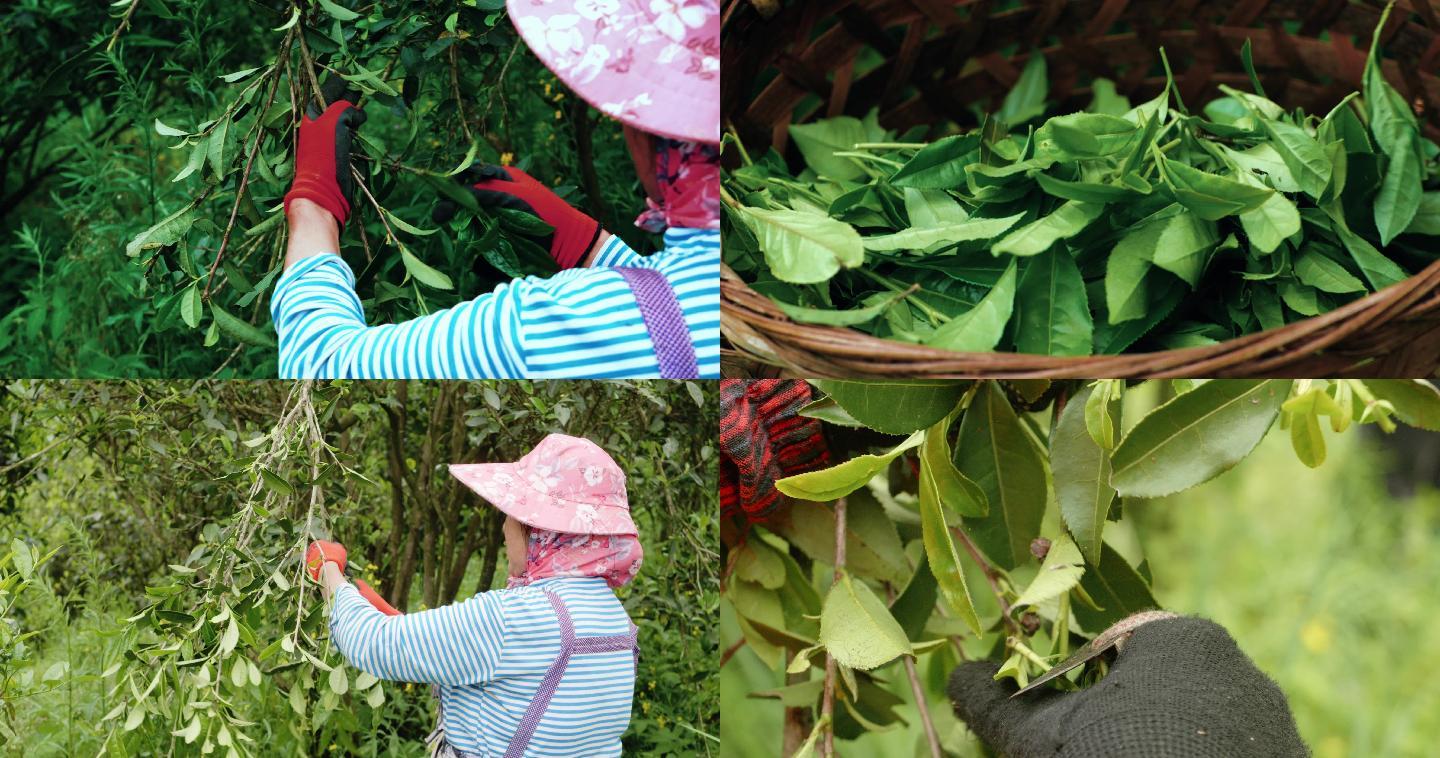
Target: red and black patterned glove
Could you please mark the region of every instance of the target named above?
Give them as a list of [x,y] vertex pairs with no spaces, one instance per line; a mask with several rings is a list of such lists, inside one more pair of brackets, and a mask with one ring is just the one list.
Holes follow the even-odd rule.
[[330,104],[322,112],[314,103],[308,108],[298,130],[294,177],[291,188],[284,199],[287,212],[292,199],[303,198],[313,201],[331,213],[343,227],[350,212],[349,197],[353,190],[350,160],[352,132],[365,122],[365,114],[350,101],[355,96],[345,90],[346,81],[333,75],[325,83],[321,93]]
[[798,411],[812,399],[810,386],[802,380],[749,380],[722,379],[720,384],[721,416],[719,440],[722,455],[720,465],[720,495],[722,516],[742,514],[752,523],[764,521],[782,500],[774,483],[778,479],[822,468],[829,464],[829,456],[818,420],[797,415]]

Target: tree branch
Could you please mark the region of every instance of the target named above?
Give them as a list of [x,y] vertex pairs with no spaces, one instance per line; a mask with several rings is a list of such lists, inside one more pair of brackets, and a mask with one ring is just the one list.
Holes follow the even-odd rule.
[[139,4],[139,0],[132,0],[132,1],[125,14],[120,25],[116,29],[112,35],[105,49],[107,53],[112,50],[122,32],[128,28],[132,17]]
[[[261,143],[265,134],[264,115],[269,109],[277,91],[280,78],[278,66],[273,66],[269,74],[272,78],[270,91],[265,104],[257,113],[255,128],[255,135],[242,173],[235,200],[218,251],[207,273],[205,288],[202,292],[202,302],[208,302],[216,271],[223,259],[226,248],[232,235],[239,208],[242,202],[250,174]],[[294,34],[292,29],[287,35],[281,46],[288,56],[290,42]]]

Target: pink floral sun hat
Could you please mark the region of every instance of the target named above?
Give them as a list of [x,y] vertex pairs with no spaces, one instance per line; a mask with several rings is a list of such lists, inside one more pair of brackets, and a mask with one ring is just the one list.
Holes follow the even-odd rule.
[[529,47],[562,81],[595,108],[639,130],[674,139],[717,144],[719,137],[720,26],[718,0],[508,0],[509,14]]
[[603,535],[633,535],[637,533],[629,512],[624,473],[606,452],[590,440],[561,434],[550,434],[519,460],[511,463],[449,464],[449,470],[452,475],[504,513],[531,527],[563,533]]

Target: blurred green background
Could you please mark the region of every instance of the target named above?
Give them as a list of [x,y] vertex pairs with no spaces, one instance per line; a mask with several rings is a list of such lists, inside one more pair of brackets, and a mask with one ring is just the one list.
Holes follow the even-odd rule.
[[[1440,734],[1440,691],[1432,677],[1440,668],[1440,650],[1431,637],[1440,616],[1433,600],[1440,584],[1440,493],[1434,485],[1440,435],[1406,430],[1386,436],[1369,427],[1337,435],[1325,429],[1330,455],[1317,470],[1297,462],[1286,431],[1274,428],[1255,453],[1229,472],[1204,485],[1168,499],[1126,502],[1124,521],[1107,526],[1106,538],[1127,554],[1141,549],[1152,567],[1155,595],[1169,610],[1208,617],[1227,627],[1241,647],[1287,694],[1301,733],[1316,757],[1435,755],[1434,735]],[[747,693],[781,686],[783,675],[769,670],[750,649],[741,648],[721,672],[722,745],[724,755],[778,755],[783,711],[777,701],[748,698]],[[910,725],[836,745],[850,755],[925,755],[924,738],[902,676],[890,687],[906,693],[906,704],[895,709]],[[929,704],[947,753],[966,756],[983,754],[944,702]],[[740,638],[728,603],[722,603],[722,650]],[[918,660],[922,677],[944,676],[935,664],[933,653]],[[1150,404],[1145,397],[1127,397],[1127,401]]]

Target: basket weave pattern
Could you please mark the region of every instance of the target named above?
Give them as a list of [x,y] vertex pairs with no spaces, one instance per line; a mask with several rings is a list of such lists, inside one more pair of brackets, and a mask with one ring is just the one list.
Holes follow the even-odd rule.
[[[748,147],[787,149],[789,124],[878,108],[882,125],[901,131],[917,125],[931,126],[933,138],[945,124],[974,125],[970,102],[993,110],[1018,78],[1032,49],[1041,48],[1050,70],[1050,93],[1063,113],[1082,109],[1093,96],[1088,84],[1095,76],[1112,79],[1120,92],[1138,102],[1158,95],[1165,78],[1152,75],[1162,46],[1175,67],[1178,95],[1195,105],[1218,95],[1218,84],[1249,88],[1239,51],[1247,38],[1253,43],[1255,65],[1268,94],[1283,105],[1323,113],[1360,87],[1370,37],[1385,3],[1372,0],[1028,0],[1017,5],[989,0],[806,0],[788,3],[729,0],[724,8],[722,114]],[[723,328],[731,365],[779,364],[809,376],[945,377],[949,376],[1139,377],[1144,376],[1429,376],[1440,366],[1440,271],[1439,260],[1406,281],[1322,315],[1210,346],[1148,353],[1072,358],[1004,353],[959,353],[870,337],[854,330],[797,324],[727,268],[722,275]],[[1401,0],[1382,35],[1385,76],[1415,105],[1427,137],[1440,138],[1440,0]],[[856,76],[857,59],[875,53],[884,62]]]

